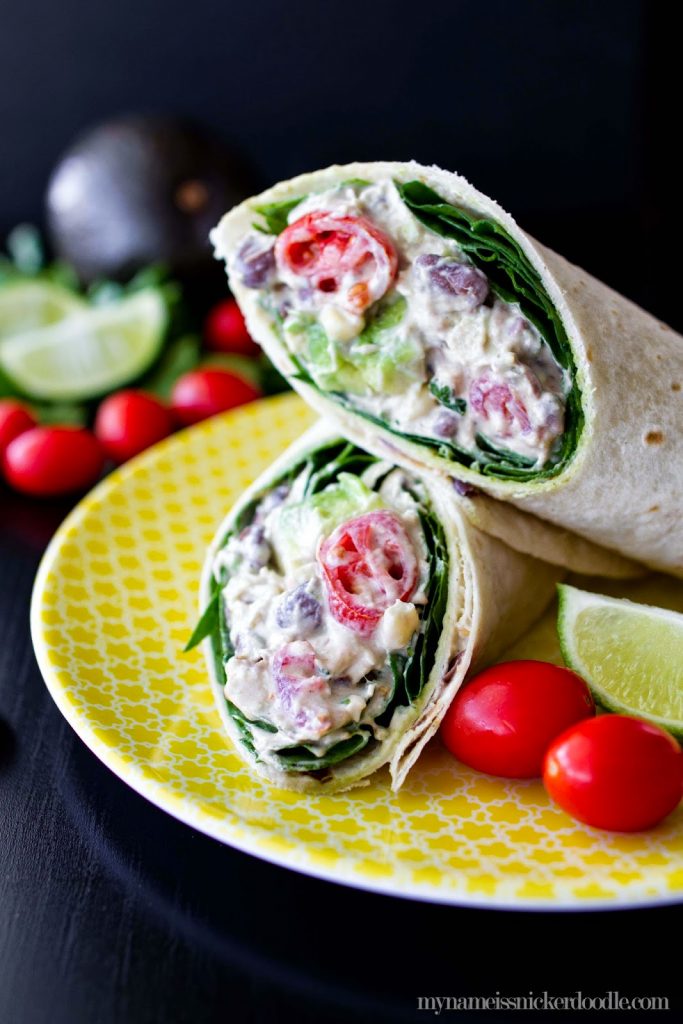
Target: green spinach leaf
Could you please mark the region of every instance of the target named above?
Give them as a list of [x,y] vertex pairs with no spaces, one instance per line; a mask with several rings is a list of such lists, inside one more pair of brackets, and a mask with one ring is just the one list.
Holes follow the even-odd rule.
[[188,652],[193,649],[207,637],[213,634],[218,626],[219,622],[220,598],[220,592],[215,590],[209,602],[203,612],[191,636],[183,650],[184,652]]
[[456,397],[452,389],[446,385],[438,385],[435,380],[431,380],[428,387],[429,390],[439,403],[461,415],[465,413],[467,408],[467,404],[466,400],[460,397]]
[[339,742],[330,748],[326,754],[320,756],[313,753],[305,746],[290,748],[279,751],[277,757],[284,771],[313,772],[335,765],[357,753],[367,745],[372,737],[370,730],[360,729],[347,739]]
[[261,226],[257,224],[254,225],[257,229],[266,233],[278,235],[288,226],[288,215],[294,208],[302,202],[305,197],[300,197],[295,199],[265,204],[254,207],[255,211],[263,217],[266,225],[265,229]]

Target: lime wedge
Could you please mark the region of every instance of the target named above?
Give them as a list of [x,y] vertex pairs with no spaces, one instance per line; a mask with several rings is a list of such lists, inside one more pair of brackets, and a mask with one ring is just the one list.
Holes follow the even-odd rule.
[[55,401],[75,401],[93,398],[126,384],[144,372],[155,359],[163,343],[167,322],[166,302],[156,289],[146,289],[120,301],[99,307],[88,307],[54,324],[5,339],[0,344],[0,369],[20,391],[31,398]]
[[51,282],[35,280],[37,281],[17,281],[4,284],[0,289],[0,342],[9,337],[56,323],[86,308],[86,303],[78,296],[69,290]]
[[597,702],[609,710],[634,715],[657,724],[679,736],[683,736],[683,615],[664,609],[582,591],[567,585],[559,585],[558,633],[565,663],[587,681]]

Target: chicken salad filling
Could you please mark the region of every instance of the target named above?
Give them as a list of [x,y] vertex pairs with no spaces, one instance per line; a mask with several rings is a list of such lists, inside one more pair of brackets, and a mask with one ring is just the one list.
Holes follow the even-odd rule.
[[213,561],[212,598],[197,629],[210,636],[229,712],[246,746],[259,759],[283,770],[314,772],[337,763],[385,740],[396,710],[416,702],[429,676],[442,624],[448,590],[448,556],[443,533],[422,485],[403,471],[344,442],[334,442],[309,455],[244,509],[220,546]]
[[569,345],[562,324],[528,259],[499,225],[446,203],[419,181],[401,185],[388,179],[375,182],[349,181],[300,199],[255,208],[260,219],[229,256],[229,272],[247,288],[258,290],[259,300],[304,379],[341,404],[402,436],[436,447],[440,454],[492,475],[526,478],[554,473],[573,453],[581,426],[581,407]]

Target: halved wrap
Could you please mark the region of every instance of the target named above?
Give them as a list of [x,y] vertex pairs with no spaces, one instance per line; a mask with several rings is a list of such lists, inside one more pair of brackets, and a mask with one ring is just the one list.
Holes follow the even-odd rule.
[[190,644],[203,639],[220,714],[239,754],[267,781],[290,789],[327,792],[353,787],[387,762],[397,789],[438,725],[468,670],[497,654],[536,619],[552,597],[559,570],[518,552],[473,527],[459,509],[459,497],[446,477],[419,476],[369,454],[340,438],[333,425],[319,424],[303,437],[253,484],[221,526],[206,558],[202,586],[202,617]]
[[230,284],[254,337],[312,407],[336,419],[342,433],[371,450],[410,467],[444,473],[649,566],[683,576],[683,337],[526,234],[503,209],[456,174],[411,163],[382,162],[333,167],[282,183],[229,212],[212,234],[217,255],[226,261]]

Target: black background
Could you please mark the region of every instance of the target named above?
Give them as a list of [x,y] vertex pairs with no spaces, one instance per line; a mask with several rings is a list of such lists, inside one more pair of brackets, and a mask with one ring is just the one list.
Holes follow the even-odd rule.
[[681,213],[666,209],[666,186],[676,182],[679,169],[671,156],[680,115],[678,32],[664,5],[628,0],[490,0],[486,3],[389,0],[191,0],[59,0],[23,0],[19,4],[0,1],[0,233],[20,219],[40,220],[43,192],[52,166],[77,133],[104,118],[131,111],[180,113],[200,119],[251,162],[257,188],[304,170],[354,159],[413,158],[459,170],[512,211],[522,224],[568,256],[676,324],[677,303],[671,301],[667,260],[657,275],[649,261],[673,246],[670,227],[680,223]]
[[[678,144],[681,98],[676,28],[656,3],[505,2],[256,2],[27,0],[13,5],[0,1],[0,234],[20,220],[41,220],[43,190],[53,163],[78,131],[107,116],[137,110],[190,114],[214,129],[251,162],[257,186],[337,160],[413,157],[459,170],[496,197],[538,236],[680,328],[677,246],[682,214],[669,198],[678,194],[679,169],[671,154]],[[32,658],[27,619],[30,586],[42,549],[66,508],[25,502],[0,489],[0,1024],[145,1022],[417,1020],[417,995],[529,991],[664,994],[680,1009],[675,940],[664,936],[681,923],[678,909],[586,915],[507,914],[426,906],[345,890],[261,864],[190,831],[127,790],[78,742],[49,699]]]

